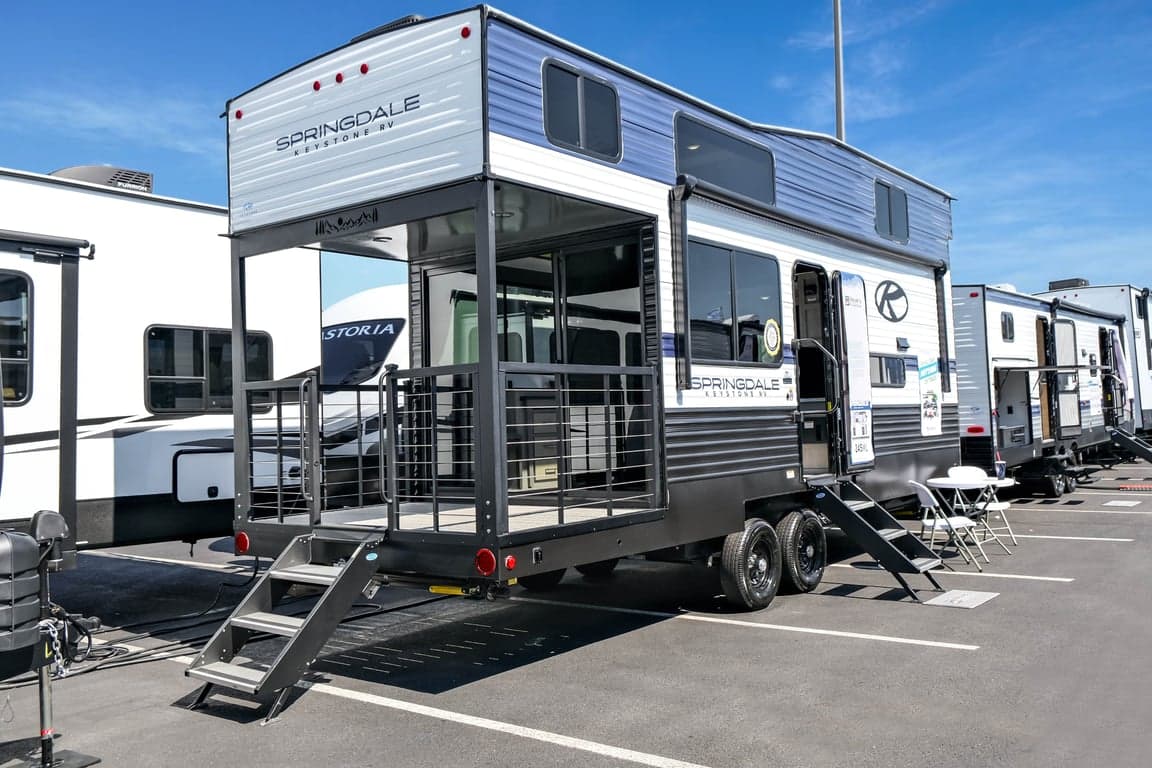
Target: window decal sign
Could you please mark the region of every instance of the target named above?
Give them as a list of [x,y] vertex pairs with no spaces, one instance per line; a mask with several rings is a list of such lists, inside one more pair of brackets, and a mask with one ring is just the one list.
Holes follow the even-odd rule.
[[873,444],[872,427],[871,377],[867,312],[867,295],[864,282],[860,276],[842,272],[837,275],[841,322],[842,348],[844,354],[847,420],[846,429],[848,468],[873,464],[875,458]]
[[942,434],[941,392],[941,384],[940,367],[938,360],[918,366],[920,390],[921,430],[922,436],[938,436]]

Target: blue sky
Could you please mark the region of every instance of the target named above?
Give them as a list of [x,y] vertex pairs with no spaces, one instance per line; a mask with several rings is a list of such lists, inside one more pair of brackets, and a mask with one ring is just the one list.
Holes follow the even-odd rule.
[[[1042,290],[1047,280],[1076,275],[1098,282],[1152,283],[1152,151],[1152,4],[1145,0],[917,0],[843,0],[848,142],[954,194],[953,278],[958,282],[1011,282],[1025,290]],[[151,171],[160,194],[222,204],[226,201],[224,126],[218,118],[228,98],[364,31],[410,12],[431,15],[466,7],[462,2],[321,3],[283,0],[273,3],[212,0],[183,3],[60,0],[53,4],[9,3],[5,9],[4,83],[0,90],[0,166],[43,172],[77,164],[104,163]],[[557,2],[506,0],[498,8],[754,121],[834,133],[831,0],[763,0],[759,2]]]

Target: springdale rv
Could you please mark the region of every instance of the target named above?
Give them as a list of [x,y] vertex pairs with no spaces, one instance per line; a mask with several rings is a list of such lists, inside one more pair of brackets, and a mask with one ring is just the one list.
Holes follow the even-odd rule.
[[[79,548],[231,534],[233,482],[230,273],[224,209],[151,194],[148,174],[89,166],[46,175],[0,169],[0,228],[63,234],[78,233],[100,246],[99,256],[83,264],[77,307],[77,374],[63,376],[57,362],[61,317],[69,296],[60,289],[59,267],[33,250],[0,252],[0,278],[4,285],[6,474],[0,517],[5,525],[16,525],[39,508],[56,509],[57,482],[75,485],[75,514],[68,519]],[[282,290],[282,302],[258,305],[244,346],[248,375],[269,378],[298,371],[295,348],[317,347],[316,319],[291,308],[294,299],[310,306],[318,289],[315,278],[307,280],[309,263],[316,273],[317,254],[301,251],[280,254],[275,266],[294,263],[300,276]],[[77,390],[76,418],[71,430],[59,428],[52,404],[71,386]],[[63,474],[52,468],[71,451],[73,467]],[[308,340],[277,343],[306,332]]]
[[[959,459],[948,256],[950,195],[829,136],[761,125],[734,116],[485,6],[431,19],[405,18],[302,64],[229,101],[227,109],[236,338],[256,326],[249,309],[278,287],[251,274],[248,263],[282,247],[304,246],[406,264],[407,363],[373,382],[354,384],[319,375],[256,382],[237,356],[233,381],[248,381],[236,403],[237,545],[279,559],[188,671],[205,683],[256,693],[290,688],[366,581],[378,572],[467,594],[555,585],[568,567],[603,576],[624,556],[712,562],[732,602],[751,609],[767,606],[783,579],[801,591],[818,585],[825,566],[824,523],[837,524],[901,581],[940,563],[877,502],[911,495],[906,481],[941,473]],[[286,626],[271,611],[286,581],[324,584],[324,611]],[[291,639],[276,665],[267,671],[231,662],[252,629],[274,628]],[[361,465],[339,464],[340,487],[358,475],[374,485],[360,492],[327,493],[334,447],[380,445]],[[324,413],[334,392],[363,407],[360,422],[335,431]],[[282,478],[275,487],[259,488],[255,476]],[[284,475],[297,456],[303,471]]]
[[962,463],[982,467],[993,473],[1001,462],[1007,473],[1055,497],[1074,487],[1086,470],[1084,463],[1110,444],[1109,428],[1130,428],[1131,420],[1122,341],[1126,328],[1123,318],[1056,299],[1045,299],[1018,293],[1012,286],[958,285],[953,287]]

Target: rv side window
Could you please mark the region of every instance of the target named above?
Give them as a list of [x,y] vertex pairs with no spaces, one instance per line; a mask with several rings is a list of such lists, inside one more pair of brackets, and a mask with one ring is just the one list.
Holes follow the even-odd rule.
[[9,272],[0,272],[0,365],[2,365],[3,401],[7,406],[25,403],[30,398],[31,306],[30,281],[25,275]]
[[897,388],[904,387],[906,383],[906,373],[905,358],[893,356],[870,355],[871,382],[874,387],[890,387]]
[[621,126],[618,93],[609,83],[597,80],[559,63],[545,62],[543,76],[543,93],[545,133],[551,143],[614,162],[621,158]]
[[1136,296],[1136,317],[1141,320],[1145,319],[1147,312],[1147,297],[1141,294]]
[[909,226],[907,202],[907,196],[905,191],[878,180],[875,183],[876,231],[882,236],[899,241],[907,241],[909,237]]
[[781,310],[779,270],[776,260],[770,257],[690,241],[688,251],[688,296],[692,360],[721,361],[780,365],[782,352]]
[[769,149],[718,130],[684,115],[677,115],[675,122],[675,143],[677,172],[694,176],[700,180],[754,201],[768,205],[774,205],[774,157]]
[[1011,312],[1001,312],[1001,326],[1002,340],[1009,342],[1014,341],[1014,318]]
[[[226,412],[231,410],[233,403],[231,334],[228,330],[155,326],[146,331],[146,405],[151,412]],[[252,381],[271,379],[271,340],[266,333],[248,333],[246,360],[248,376]]]

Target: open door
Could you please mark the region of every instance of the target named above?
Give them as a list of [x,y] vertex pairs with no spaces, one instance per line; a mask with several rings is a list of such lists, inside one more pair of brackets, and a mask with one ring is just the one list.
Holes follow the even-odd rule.
[[[1045,372],[1039,372],[1034,374],[1037,378],[1037,401],[1040,410],[1041,440],[1049,440],[1053,439],[1052,428],[1052,403],[1049,385],[1049,374]],[[1052,361],[1049,352],[1050,323],[1044,318],[1038,317],[1036,321],[1037,364],[1042,367],[1051,365]]]
[[875,464],[872,421],[871,381],[867,308],[867,297],[864,282],[860,276],[844,272],[838,272],[833,275],[832,285],[836,318],[834,349],[840,365],[840,392],[842,441],[841,471],[846,474],[872,469]]
[[[1079,376],[1076,370],[1061,370],[1056,373],[1057,413],[1057,436],[1061,439],[1078,436],[1082,433],[1081,421]],[[1073,368],[1079,365],[1078,350],[1074,324],[1069,321],[1057,321],[1053,324],[1055,347],[1056,365],[1061,368]]]

